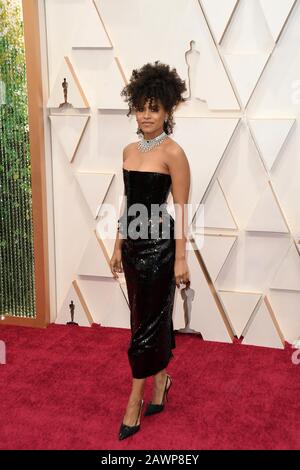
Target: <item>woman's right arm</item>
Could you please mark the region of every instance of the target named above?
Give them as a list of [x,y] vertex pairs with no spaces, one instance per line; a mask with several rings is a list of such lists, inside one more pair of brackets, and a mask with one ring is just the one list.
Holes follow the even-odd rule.
[[114,251],[119,250],[121,250],[121,245],[122,247],[123,239],[120,230],[120,220],[124,210],[124,198],[125,194],[123,194],[123,198],[122,205],[120,212],[120,214],[117,225],[116,237],[115,240]]
[[[111,256],[110,264],[111,270],[114,276],[118,277],[116,273],[119,272],[123,272],[121,264],[121,249],[123,241],[122,235],[120,231],[120,225],[119,221],[123,214],[125,206],[124,201],[125,203],[125,187],[124,189],[123,197],[118,224],[116,234],[115,243],[112,258]],[[123,149],[123,165],[126,158],[126,150],[128,146]]]
[[110,267],[111,271],[115,278],[118,278],[117,272],[123,272],[122,265],[121,260],[122,262],[122,254],[121,249],[123,241],[120,234],[119,229],[118,227],[117,229],[116,238],[113,252],[112,256],[110,260]]
[[[115,250],[121,249],[121,244],[122,246],[123,239],[120,232],[119,228],[120,226],[119,222],[124,212],[125,206],[124,201],[125,203],[125,186],[124,188],[123,198],[122,202],[118,222],[116,237],[115,242]],[[130,145],[129,143],[128,145],[124,147],[123,152],[123,166],[127,156],[127,152]]]

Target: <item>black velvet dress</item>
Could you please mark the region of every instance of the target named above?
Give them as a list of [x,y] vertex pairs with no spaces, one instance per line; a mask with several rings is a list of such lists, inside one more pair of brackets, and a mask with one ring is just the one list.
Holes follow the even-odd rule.
[[[145,378],[155,374],[166,367],[173,356],[172,349],[176,347],[172,317],[176,285],[174,273],[175,251],[174,220],[166,209],[166,203],[171,187],[171,176],[163,173],[134,170],[127,170],[123,168],[123,173],[126,205],[125,210],[119,220],[119,229],[123,239],[121,247],[123,268],[126,281],[130,311],[131,338],[128,350],[128,356],[133,378]],[[147,211],[138,209],[134,204],[142,204]],[[159,207],[160,211],[154,210]]]

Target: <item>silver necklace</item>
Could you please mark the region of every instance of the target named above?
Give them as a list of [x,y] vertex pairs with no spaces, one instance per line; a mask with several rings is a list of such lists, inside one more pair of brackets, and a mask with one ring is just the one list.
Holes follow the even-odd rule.
[[138,143],[138,147],[140,151],[144,152],[148,151],[162,143],[168,136],[164,131],[161,134],[152,139],[148,139],[148,140],[143,137]]

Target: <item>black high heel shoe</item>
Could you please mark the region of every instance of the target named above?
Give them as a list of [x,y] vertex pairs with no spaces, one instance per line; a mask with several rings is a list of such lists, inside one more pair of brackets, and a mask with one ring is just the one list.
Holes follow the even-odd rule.
[[[144,416],[148,416],[163,411],[165,402],[168,398],[167,397],[172,384],[172,382],[171,375],[170,377],[167,373],[167,377],[164,391],[163,398],[161,404],[154,404],[150,402],[147,407],[146,412],[145,410]],[[168,388],[167,389],[168,379],[170,384]]]
[[134,434],[139,431],[140,427],[140,424],[137,424],[138,420],[140,419],[142,407],[144,402],[143,398],[141,401],[141,402],[137,419],[135,425],[132,426],[126,425],[123,423],[121,425],[119,431],[119,440],[122,440]]

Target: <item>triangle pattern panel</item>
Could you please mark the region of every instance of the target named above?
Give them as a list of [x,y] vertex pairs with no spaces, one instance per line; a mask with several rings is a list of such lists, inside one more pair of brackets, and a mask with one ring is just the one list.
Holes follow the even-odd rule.
[[295,122],[295,119],[249,119],[249,124],[258,148],[268,170],[271,170],[273,165]]
[[53,87],[51,91],[47,105],[48,108],[59,108],[60,104],[64,102],[64,95],[63,90],[62,83],[65,77],[68,84],[68,88],[67,101],[75,108],[89,108],[89,104],[78,79],[77,75],[71,62],[68,57],[64,57],[64,60],[61,66]]
[[284,339],[274,315],[266,298],[264,298],[257,310],[253,315],[243,333],[244,338],[243,339],[242,344],[275,348],[284,349]]
[[72,60],[76,66],[83,87],[87,90],[88,98],[94,107],[101,109],[127,109],[127,105],[122,99],[120,92],[125,85],[124,78],[119,63],[114,55],[114,51],[110,49],[98,50],[85,50],[75,49],[72,54]]
[[221,269],[225,262],[237,238],[238,237],[233,236],[221,235],[204,235],[204,242],[202,247],[198,243],[199,235],[194,235],[195,242],[200,252],[212,281],[215,282]]
[[115,291],[113,305],[118,299],[118,308],[115,304],[114,307],[111,311],[106,311],[106,315],[102,319],[101,325],[104,326],[130,329],[130,310],[123,292],[118,284]]
[[211,189],[208,194],[207,198],[204,203],[204,228],[211,228],[228,229],[235,230],[238,228],[233,217],[220,185],[218,178],[214,183]]
[[[190,275],[190,288],[195,290],[192,302],[190,313],[190,328],[201,333],[204,340],[216,341],[232,343],[232,332],[228,330],[218,308],[216,300],[204,274],[190,242],[187,242],[187,259]],[[183,300],[178,292],[178,288],[176,288],[176,294],[174,312],[174,327],[177,329],[183,328],[185,325]]]
[[[208,110],[213,111],[225,110],[232,111],[239,111],[240,107],[233,88],[223,64],[215,51],[215,56],[214,58],[211,50],[209,51],[209,55],[207,55],[208,51],[204,50],[200,55],[194,77],[194,84],[195,95],[198,99],[206,102]],[[203,70],[213,70],[212,74],[203,73]],[[218,91],[218,86],[222,80],[222,89]],[[201,50],[201,46],[195,45],[196,49]],[[185,105],[189,104],[187,101]]]
[[[177,142],[184,148],[186,153],[189,157],[189,163],[191,175],[191,185],[189,201],[192,209],[188,215],[188,221],[190,225],[199,203],[203,198],[209,184],[213,177],[216,170],[220,163],[235,130],[239,122],[239,119],[193,118],[182,118],[178,117],[176,120],[179,126],[175,129],[174,136]],[[202,170],[199,174],[199,159],[205,159],[205,165],[202,165]],[[195,135],[198,139],[191,139],[189,135]],[[218,139],[212,139],[211,135],[218,135]],[[199,149],[199,142],[202,143]]]
[[260,4],[257,0],[250,1],[240,0],[234,14],[227,31],[222,42],[222,50],[224,61],[237,93],[244,108],[246,107],[272,52],[274,48],[274,41],[265,20]]
[[72,163],[74,159],[82,138],[88,123],[90,119],[90,116],[82,115],[66,115],[62,114],[60,115],[53,115],[49,116],[51,121],[51,126],[67,157],[70,163]]
[[275,44],[271,33],[265,19],[264,13],[258,0],[239,0],[238,3],[222,41],[222,49],[225,53],[242,55],[245,54],[259,54],[262,52],[271,52],[274,48]]
[[122,328],[130,328],[130,313],[126,299],[118,281],[114,279],[103,278],[93,279],[82,279],[80,281],[81,290],[91,310],[96,323],[100,324],[102,326]]
[[270,294],[270,300],[273,308],[276,313],[276,317],[286,340],[292,345],[296,340],[300,339],[300,311],[299,307],[300,303],[300,292],[292,291],[287,291],[271,290],[269,296]]
[[300,256],[298,251],[293,241],[290,247],[286,256],[283,260],[279,267],[277,272],[274,277],[271,283],[270,288],[274,289],[289,290],[293,290],[300,291]]
[[229,22],[235,8],[239,0],[222,0],[222,4],[220,9],[220,0],[200,0],[200,4],[201,4],[205,12],[205,14],[214,36],[217,42],[220,43],[223,35]]
[[270,56],[270,53],[266,53],[265,52],[252,54],[248,53],[242,54],[232,54],[224,53],[224,59],[231,76],[236,87],[237,92],[244,107],[246,107],[251,96],[265,67]]
[[260,293],[243,292],[225,291],[220,290],[219,295],[226,311],[228,317],[235,332],[237,337],[240,337],[261,297]]
[[86,307],[86,305],[78,290],[78,286],[74,280],[73,283],[70,287],[64,301],[59,309],[57,317],[55,323],[61,324],[65,324],[71,320],[71,315],[69,305],[72,299],[75,305],[74,314],[74,322],[78,323],[78,325],[83,326],[89,327],[93,321]]
[[95,219],[97,218],[98,214],[114,176],[114,174],[105,173],[87,172],[77,172],[76,177],[84,197],[87,203],[93,217]]
[[276,232],[281,233],[289,233],[289,231],[283,216],[278,205],[277,201],[273,192],[270,184],[268,184],[250,218],[247,224],[246,229],[248,231]]
[[77,273],[78,275],[108,277],[113,277],[112,273],[109,266],[107,257],[105,255],[97,238],[95,234],[93,234],[88,242],[78,268]]
[[80,19],[80,24],[77,31],[72,44],[72,48],[111,48],[112,45],[106,32],[104,26],[102,22],[95,4],[92,0],[86,0],[82,6],[82,15]]
[[[198,98],[206,101],[209,110],[230,110],[235,111],[240,110],[240,106],[223,62],[220,57],[219,52],[213,40],[212,35],[207,22],[200,5],[200,1],[197,1],[201,11],[201,23],[199,22],[200,28],[202,21],[205,35],[199,38],[195,35],[196,50],[200,53],[199,65],[196,76],[197,83],[195,89],[195,93]],[[205,47],[206,42],[207,46]]]
[[297,0],[259,0],[266,20],[270,31],[276,43],[287,19],[291,11]]

